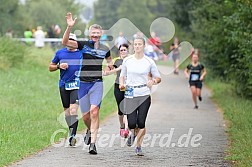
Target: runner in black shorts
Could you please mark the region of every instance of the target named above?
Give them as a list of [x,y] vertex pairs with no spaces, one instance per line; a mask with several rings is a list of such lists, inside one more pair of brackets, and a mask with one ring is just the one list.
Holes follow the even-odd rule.
[[192,55],[191,59],[192,59],[191,63],[188,65],[184,72],[185,72],[186,78],[189,79],[189,84],[191,89],[193,102],[194,102],[195,106],[195,107],[193,108],[198,109],[197,100],[197,95],[200,101],[202,101],[201,92],[202,86],[202,82],[206,74],[206,70],[204,66],[198,61],[199,57],[199,52],[196,48]]
[[[60,69],[60,74],[59,87],[61,99],[65,114],[65,119],[69,128],[69,144],[70,146],[74,146],[76,142],[76,138],[75,137],[77,129],[78,123],[78,116],[77,112],[78,106],[77,101],[78,103],[78,91],[79,85],[78,72],[80,68],[81,54],[81,52],[74,48],[69,47],[58,50],[55,55],[55,56],[49,66],[49,71],[52,72],[57,70]],[[70,40],[76,40],[76,36],[74,34],[70,34],[69,39]]]
[[112,69],[108,66],[104,73],[104,75],[110,75],[115,73],[117,74],[114,86],[114,94],[117,104],[118,108],[118,112],[120,127],[120,136],[126,138],[128,137],[129,132],[128,127],[127,116],[121,111],[120,107],[120,103],[123,101],[124,97],[124,93],[125,91],[120,90],[119,87],[119,79],[121,71],[121,66],[123,62],[124,61],[122,60],[128,56],[128,51],[129,45],[127,44],[123,44],[119,46],[119,56],[120,58],[115,61],[113,66],[114,68]]

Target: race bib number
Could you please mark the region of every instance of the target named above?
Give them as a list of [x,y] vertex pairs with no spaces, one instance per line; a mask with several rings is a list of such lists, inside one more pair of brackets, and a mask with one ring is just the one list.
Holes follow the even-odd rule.
[[199,79],[199,74],[192,74],[191,77],[191,81],[198,81]]
[[134,90],[133,87],[130,87],[126,86],[125,95],[124,93],[125,98],[133,98],[134,94]]
[[79,89],[80,81],[78,80],[74,80],[76,81],[73,81],[65,83],[65,90],[72,90]]

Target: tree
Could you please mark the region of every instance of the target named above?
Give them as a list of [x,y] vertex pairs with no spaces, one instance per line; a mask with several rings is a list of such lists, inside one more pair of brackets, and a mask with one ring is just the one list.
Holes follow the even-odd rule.
[[[66,23],[64,17],[69,10],[76,16],[78,16],[80,11],[83,6],[71,0],[53,0],[55,1],[47,0],[37,0],[39,1],[26,0],[26,4],[20,4],[18,0],[10,0],[8,1],[0,0],[1,4],[0,9],[1,10],[0,15],[0,22],[1,26],[0,30],[2,35],[5,33],[8,28],[12,28],[14,32],[15,36],[22,37],[24,31],[28,28],[35,28],[39,25],[43,27],[44,31],[46,31],[48,27],[53,24],[57,24],[61,27],[65,27]],[[82,21],[79,19],[75,28],[84,30]]]
[[245,0],[228,0],[224,1],[220,0],[211,1],[203,0],[204,1],[194,0],[193,4],[193,8],[190,12],[191,18],[191,26],[192,32],[198,47],[206,53],[204,58],[207,65],[215,75],[222,78],[230,83],[234,84],[237,93],[248,98],[252,98],[252,52],[251,48],[252,40],[251,42],[252,32],[252,21],[251,23],[252,15],[251,11],[252,7],[252,2]]
[[226,26],[223,22],[223,16],[228,15],[230,11],[221,0],[217,1],[210,1],[205,0],[201,1],[194,1],[194,9],[190,12],[191,16],[191,27],[194,39],[195,46],[200,48],[208,55],[204,57],[207,64],[210,68],[213,67],[212,70],[216,74],[220,76],[225,77],[228,72],[229,68],[229,57],[228,57],[230,50],[225,38],[225,32],[223,32]]
[[148,9],[146,5],[147,4],[147,0],[136,1],[132,0],[123,0],[118,8],[118,14],[119,18],[126,18],[130,20],[133,24],[145,34],[148,35],[150,34],[149,29],[150,25],[154,18],[152,14]]
[[17,0],[7,0],[9,1],[4,0],[0,0],[0,26],[0,34],[4,35],[7,30],[11,28],[11,29],[15,30],[16,25],[15,22],[14,18],[18,15],[17,10],[19,5],[19,1]]
[[[72,12],[75,17],[77,17],[79,13],[81,8],[80,4],[76,4],[74,3],[70,0],[57,0],[53,1],[47,0],[40,0],[36,1],[28,1],[25,6],[25,8],[29,14],[30,19],[29,20],[29,25],[32,25],[32,27],[36,27],[40,25],[44,27],[44,31],[53,24],[56,24],[59,25],[63,30],[66,25],[65,16],[67,12]],[[81,28],[79,24],[74,27],[78,29]],[[81,23],[81,21],[79,18],[77,23]]]
[[189,0],[176,0],[172,2],[172,11],[171,13],[174,19],[174,20],[184,31],[189,32],[191,31],[190,27],[191,23],[190,15],[189,13],[191,10],[193,6],[193,2],[196,0],[187,1]]
[[173,10],[173,6],[175,2],[175,0],[168,0],[170,1],[164,0],[147,0],[146,5],[151,13],[155,16],[153,17],[166,17],[171,20],[174,20],[174,15],[172,15]]
[[109,29],[119,18],[118,13],[117,11],[120,5],[121,5],[121,1],[115,0],[98,0],[94,5],[94,17],[93,22],[94,22],[102,26],[104,30],[105,29]]
[[251,47],[252,41],[252,12],[251,14],[252,6],[252,1],[243,0],[239,1],[237,0],[234,5],[231,0],[226,3],[233,6],[233,13],[229,16],[224,18],[224,22],[229,26],[226,29],[228,43],[232,46],[233,51],[231,55],[232,61],[230,65],[230,78],[232,78],[236,81],[235,85],[237,93],[243,96],[247,97],[252,98],[252,51]]

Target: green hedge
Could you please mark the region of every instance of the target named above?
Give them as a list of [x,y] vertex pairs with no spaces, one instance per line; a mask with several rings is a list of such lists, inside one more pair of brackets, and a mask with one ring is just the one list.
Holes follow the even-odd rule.
[[0,69],[3,70],[9,69],[11,67],[15,66],[15,67],[20,65],[23,62],[24,56],[27,52],[26,51],[26,46],[19,42],[12,39],[4,38],[0,38]]
[[215,75],[222,78],[230,83],[232,83],[235,88],[236,93],[247,98],[252,98],[252,51],[251,47],[252,43],[252,2],[247,0],[224,0],[226,1],[219,0],[213,1],[203,0],[199,2],[194,0],[194,5],[190,12],[192,24],[191,27],[195,38],[194,42],[196,46],[201,48],[202,51],[206,53],[205,61],[208,68],[211,68]]

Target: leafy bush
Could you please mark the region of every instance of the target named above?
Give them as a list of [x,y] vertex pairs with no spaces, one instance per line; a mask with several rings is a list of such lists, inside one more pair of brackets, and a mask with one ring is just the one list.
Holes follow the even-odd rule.
[[26,53],[26,47],[21,43],[17,41],[11,39],[5,38],[0,38],[0,68],[1,70],[8,69],[13,67],[17,67],[19,64],[23,62],[24,56]]
[[223,1],[221,0],[211,1],[203,0],[199,2],[195,0],[194,2],[193,9],[190,11],[192,22],[191,28],[197,44],[196,46],[201,48],[206,54],[205,59],[205,63],[214,73],[218,77],[223,78],[230,83],[234,83],[237,94],[248,98],[252,98],[252,49],[251,51],[252,37],[252,2],[245,0],[227,0]]

